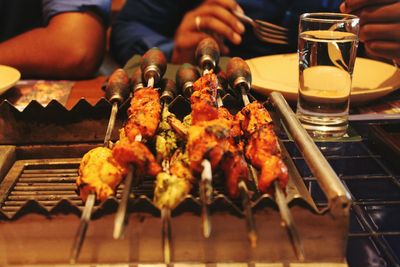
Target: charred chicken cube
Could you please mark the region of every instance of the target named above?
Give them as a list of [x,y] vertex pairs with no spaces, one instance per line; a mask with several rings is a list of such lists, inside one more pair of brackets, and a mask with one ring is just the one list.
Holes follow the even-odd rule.
[[114,194],[117,187],[127,172],[127,169],[114,158],[111,149],[103,147],[99,147],[93,149],[86,153],[83,157],[78,171],[79,175],[76,181],[77,186],[81,199],[85,201],[90,193],[96,193],[96,200],[102,201],[106,200],[110,196]]

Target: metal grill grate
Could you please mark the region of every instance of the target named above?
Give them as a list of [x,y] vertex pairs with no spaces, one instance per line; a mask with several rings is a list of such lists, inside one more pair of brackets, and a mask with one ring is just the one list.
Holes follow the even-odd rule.
[[22,160],[16,162],[3,182],[4,185],[0,188],[3,198],[1,202],[1,209],[6,212],[17,212],[28,200],[35,200],[45,207],[50,208],[54,207],[60,200],[67,199],[77,206],[82,207],[82,202],[75,192],[75,180],[77,176],[77,164],[73,162],[62,162],[58,161],[53,163],[49,160]]
[[[49,210],[54,207],[62,200],[67,200],[83,211],[84,204],[76,191],[75,181],[78,174],[80,159],[66,159],[64,160],[44,159],[42,160],[17,160],[0,186],[0,209],[7,213],[14,213],[20,210],[25,203],[30,200],[34,200]],[[137,196],[141,195],[145,195],[151,199],[153,197],[154,181],[150,178],[144,178],[139,185],[132,188],[133,194]],[[122,183],[117,189],[116,198],[120,199],[124,185]]]
[[56,169],[24,169],[23,171],[2,205],[2,210],[9,212],[15,212],[19,210],[21,206],[29,200],[36,200],[42,205],[50,208],[56,205],[61,199],[67,199],[77,206],[81,206],[82,202],[75,192],[75,181],[77,174],[77,169],[75,168],[70,169],[58,168]]
[[[78,170],[80,159],[54,160],[24,160],[16,161],[14,165],[4,180],[0,189],[0,208],[7,213],[16,213],[28,200],[34,200],[46,208],[50,209],[57,205],[60,201],[64,199],[68,200],[80,209],[84,206],[82,201],[76,192],[76,187],[75,182],[78,175]],[[117,198],[119,198],[123,187],[121,184],[117,191]]]

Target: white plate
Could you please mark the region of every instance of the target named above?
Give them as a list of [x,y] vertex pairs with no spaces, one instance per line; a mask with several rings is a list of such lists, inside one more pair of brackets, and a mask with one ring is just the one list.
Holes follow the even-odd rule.
[[[284,54],[254,58],[246,61],[251,69],[252,75],[252,86],[254,90],[262,94],[268,95],[271,91],[278,91],[282,93],[288,101],[296,101],[297,97],[298,83],[298,63],[297,54]],[[351,98],[352,103],[369,101],[384,96],[393,91],[400,88],[400,69],[388,64],[373,60],[362,58],[356,58],[355,67],[353,75]]]
[[15,85],[19,80],[21,76],[20,72],[16,69],[8,66],[2,65],[0,65],[0,95],[2,94]]

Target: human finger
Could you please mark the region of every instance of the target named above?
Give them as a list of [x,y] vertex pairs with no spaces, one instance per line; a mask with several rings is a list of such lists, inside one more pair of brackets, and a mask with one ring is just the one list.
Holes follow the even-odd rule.
[[343,4],[343,10],[341,9],[342,12],[347,13],[351,13],[359,9],[366,8],[364,7],[378,5],[382,5],[399,2],[396,0],[345,0]]
[[396,42],[384,41],[371,41],[365,43],[365,47],[366,51],[368,54],[373,56],[380,57],[388,59],[392,59],[399,58],[400,56],[400,43]]
[[375,6],[369,7],[353,12],[356,15],[360,17],[360,23],[361,25],[373,22],[400,22],[400,2],[398,2],[393,4],[387,5]]
[[390,24],[375,24],[369,23],[371,24],[366,24],[361,27],[359,35],[360,41],[364,42],[372,40],[391,40],[400,43],[400,23]]
[[199,10],[195,12],[195,15],[200,16],[211,16],[219,20],[223,23],[230,27],[232,30],[239,34],[241,34],[244,32],[245,28],[244,26],[236,16],[230,11],[220,6],[216,5],[205,5],[204,7],[200,8],[199,9]]
[[204,16],[206,17],[201,17],[201,22],[199,25],[200,30],[203,31],[218,34],[227,39],[234,44],[240,44],[241,40],[241,36],[230,28],[229,26],[214,17],[210,16]]
[[207,34],[200,32],[191,32],[189,33],[184,35],[180,34],[176,35],[175,39],[174,40],[174,46],[171,59],[171,62],[175,64],[179,64],[187,62],[189,63],[193,63],[194,61],[194,52],[196,47],[199,42],[208,36]]
[[346,7],[345,2],[342,2],[339,7],[340,12],[345,13],[351,13],[349,12],[348,12]]
[[229,54],[230,50],[229,49],[225,44],[224,42],[224,38],[223,37],[216,34],[213,34],[212,36],[217,43],[219,47],[221,55],[225,55]]

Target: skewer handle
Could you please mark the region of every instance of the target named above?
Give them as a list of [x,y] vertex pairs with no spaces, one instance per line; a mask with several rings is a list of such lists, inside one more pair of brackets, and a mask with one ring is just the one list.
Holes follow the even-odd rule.
[[209,37],[208,37],[204,39],[198,44],[198,45],[195,52],[195,58],[198,65],[203,71],[208,70],[215,70],[215,69],[218,65],[220,57],[220,52],[219,47],[217,43],[213,38]]
[[176,74],[176,79],[177,87],[180,91],[184,97],[189,98],[193,92],[193,84],[196,80],[200,78],[200,74],[198,70],[192,65],[188,63],[184,63],[181,67],[180,66]]
[[250,89],[252,80],[250,68],[244,60],[238,57],[234,57],[228,62],[226,71],[229,84],[234,89],[240,89],[240,87],[244,87],[244,89],[248,92]]
[[131,77],[133,91],[135,91],[144,87],[144,85],[142,77],[142,72],[140,68],[137,68],[133,73]]
[[161,102],[165,103],[169,103],[174,99],[177,94],[177,88],[175,82],[170,79],[165,78],[161,80],[160,85],[162,92],[160,98]]
[[141,66],[140,66],[142,73],[142,77],[144,81],[148,84],[151,79],[151,77],[154,81],[154,84],[158,84],[165,73],[167,65],[166,57],[165,56],[161,50],[157,48],[152,48],[146,52],[143,56],[141,62]]
[[123,69],[119,68],[112,73],[108,81],[107,85],[105,89],[106,90],[105,95],[107,99],[111,102],[116,102],[120,104],[128,98],[130,91],[130,83],[128,75]]

